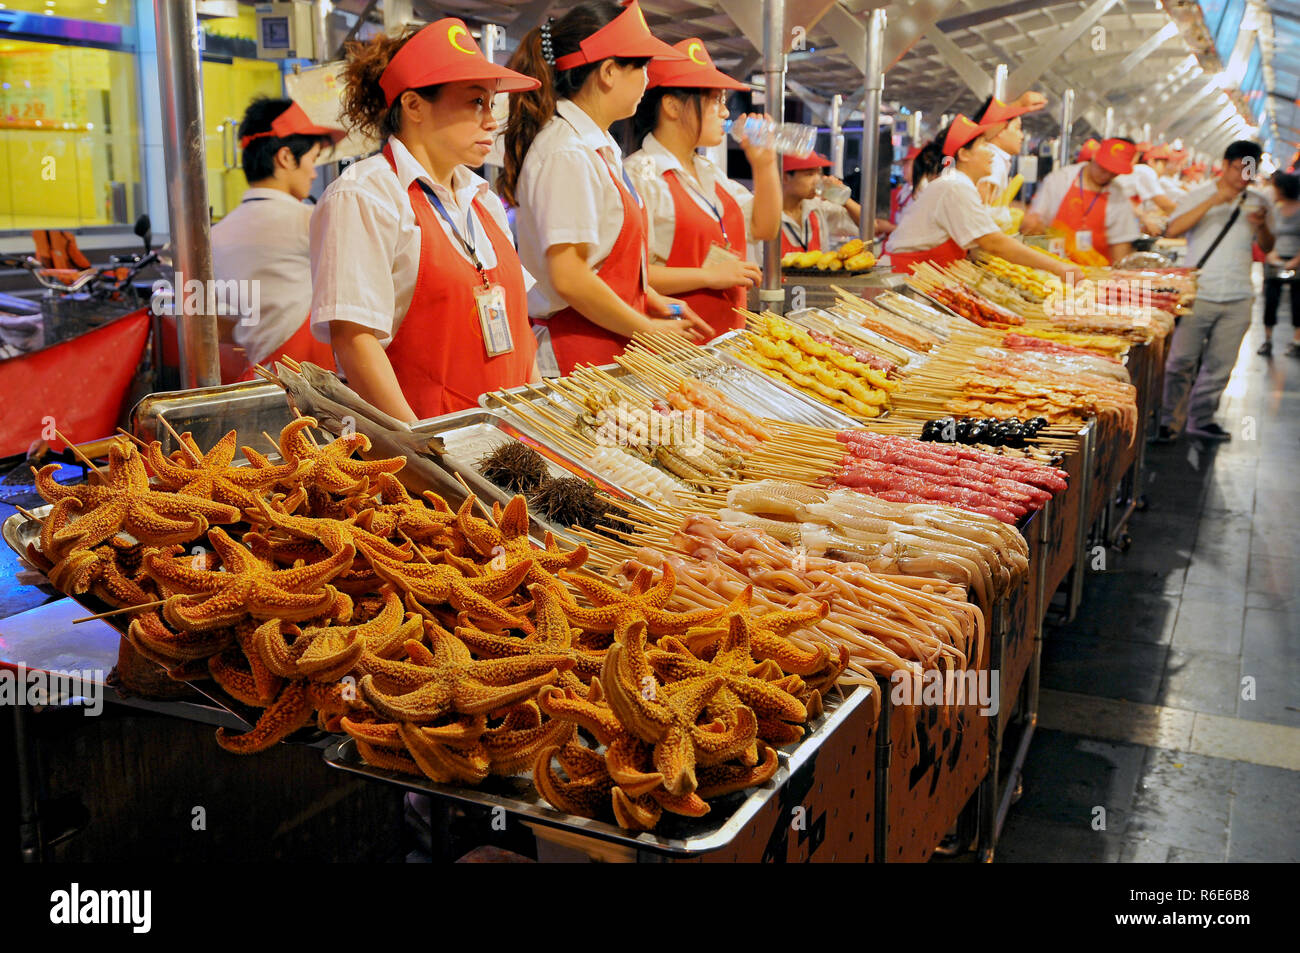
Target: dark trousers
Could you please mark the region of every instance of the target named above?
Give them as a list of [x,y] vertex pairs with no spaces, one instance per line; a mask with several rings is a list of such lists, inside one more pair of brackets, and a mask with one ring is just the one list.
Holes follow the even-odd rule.
[[1289,287],[1290,294],[1291,322],[1294,327],[1300,327],[1300,280],[1293,279],[1285,280],[1275,277],[1266,277],[1264,283],[1264,300],[1263,321],[1265,328],[1271,328],[1277,324],[1278,311],[1284,286]]

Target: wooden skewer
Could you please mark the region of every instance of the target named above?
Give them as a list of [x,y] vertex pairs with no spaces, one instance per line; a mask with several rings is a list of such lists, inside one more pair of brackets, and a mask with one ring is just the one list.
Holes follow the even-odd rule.
[[77,624],[93,620],[105,618],[121,614],[149,609],[164,605],[167,600],[163,599],[148,603],[124,607],[72,620],[72,624]]
[[55,434],[79,460],[102,477],[105,476],[104,472],[79,449],[75,444],[59,431],[56,429]]
[[130,440],[142,449],[148,449],[149,444],[142,440],[123,428],[119,427],[115,431]]
[[185,451],[196,465],[202,464],[202,460],[170,423],[160,412],[156,417],[162,424],[169,433]]
[[15,510],[26,518],[44,524],[44,518],[38,516],[32,512],[21,506],[15,505]]
[[473,499],[478,508],[483,510],[487,522],[495,528],[499,528],[491,512],[483,503],[469,486],[462,476],[458,472],[452,474],[455,478],[465,490],[469,497]]
[[396,527],[396,531],[405,541],[411,544],[414,555],[424,562],[429,563],[430,561],[420,549],[413,539],[406,534],[400,527]]

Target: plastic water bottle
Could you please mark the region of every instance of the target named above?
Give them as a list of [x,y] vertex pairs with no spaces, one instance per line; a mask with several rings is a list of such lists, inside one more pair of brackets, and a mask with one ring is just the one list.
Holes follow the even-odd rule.
[[742,123],[729,119],[724,122],[724,131],[728,132],[739,142],[743,137],[761,148],[774,148],[781,154],[803,158],[813,151],[817,133],[817,127],[795,123],[777,123],[765,116],[750,116]]

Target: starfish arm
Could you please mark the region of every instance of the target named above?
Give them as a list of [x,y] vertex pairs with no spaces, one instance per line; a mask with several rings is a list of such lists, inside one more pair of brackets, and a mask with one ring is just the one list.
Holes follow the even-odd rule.
[[463,748],[454,748],[428,738],[419,726],[403,724],[398,729],[409,753],[423,772],[432,780],[439,783],[457,783],[477,784],[487,777],[489,770],[489,761],[486,750],[479,743]]
[[644,770],[652,763],[652,750],[649,745],[629,735],[623,735],[616,738],[606,747],[606,767],[614,781],[630,796],[639,797],[662,785],[664,778],[660,772]]
[[454,689],[447,679],[428,680],[413,691],[398,695],[390,695],[378,689],[374,683],[374,675],[364,675],[359,685],[361,696],[376,713],[396,721],[418,723],[425,723],[433,721],[450,711],[454,695]]
[[607,745],[625,731],[610,708],[596,703],[597,699],[583,698],[575,691],[549,686],[541,689],[536,700],[540,708],[553,718],[571,721],[588,730],[599,743]]
[[717,764],[740,755],[752,746],[757,736],[757,718],[749,708],[736,708],[727,717],[703,726],[693,724],[689,725],[689,736],[695,748],[698,761],[701,765]]
[[211,631],[197,631],[183,630],[177,633],[167,627],[158,613],[154,611],[134,617],[129,625],[129,637],[133,644],[140,643],[160,655],[176,661],[188,661],[206,659],[231,645],[235,639],[230,629],[219,629]]
[[769,745],[762,745],[761,761],[756,765],[751,767],[724,764],[701,768],[698,773],[699,786],[696,793],[705,798],[719,796],[767,783],[776,773],[779,767],[777,752]]
[[539,689],[554,682],[559,674],[558,669],[553,668],[533,678],[507,685],[490,685],[466,676],[459,678],[454,689],[453,703],[456,710],[465,713],[478,713],[496,710],[529,698],[535,698]]
[[248,754],[265,750],[307,724],[311,717],[312,707],[305,683],[292,681],[284,689],[272,705],[265,710],[252,730],[242,735],[232,736],[224,728],[218,729],[216,736],[218,744],[225,750],[239,754]]
[[357,738],[356,743],[357,750],[367,763],[384,770],[394,771],[417,776],[423,774],[422,770],[406,752],[404,744],[400,751],[374,746],[363,740]]
[[710,807],[698,791],[680,796],[673,795],[661,788],[649,792],[650,796],[665,810],[675,814],[691,817],[703,817],[709,813]]
[[657,823],[662,814],[662,807],[648,795],[634,798],[617,786],[611,790],[613,811],[617,822],[621,827],[631,830],[651,830]]
[[[552,746],[543,748],[534,760],[533,775],[534,783],[541,796],[556,809],[577,816],[596,818],[609,811],[610,793],[614,786],[612,779],[604,772],[602,763],[599,771],[575,775],[569,771],[568,765],[562,760],[569,777],[568,781],[562,780],[553,770],[552,761],[561,750],[567,753],[570,764],[579,760],[573,751],[585,750],[571,744],[562,749]],[[598,761],[600,756],[591,753]]]

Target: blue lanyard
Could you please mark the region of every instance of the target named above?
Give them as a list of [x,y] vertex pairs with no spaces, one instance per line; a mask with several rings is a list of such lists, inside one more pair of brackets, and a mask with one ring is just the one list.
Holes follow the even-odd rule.
[[[1103,193],[1099,191],[1094,194],[1092,202],[1084,214],[1084,219],[1088,216]],[[1079,171],[1075,185],[1079,190],[1081,194],[1081,200],[1085,191],[1082,186],[1082,178],[1083,170]]]
[[730,239],[727,234],[722,213],[705,194],[691,183],[689,175],[676,175],[678,181],[682,183],[692,192],[703,201],[717,221],[728,247],[730,247]]
[[[456,239],[461,245],[472,262],[484,283],[485,287],[489,284],[484,267],[477,254],[476,245],[467,240],[462,235],[440,199],[429,185],[422,180],[418,180],[420,186],[435,209],[447,223]],[[474,236],[474,215],[472,205],[467,214],[467,230],[472,239]]]

